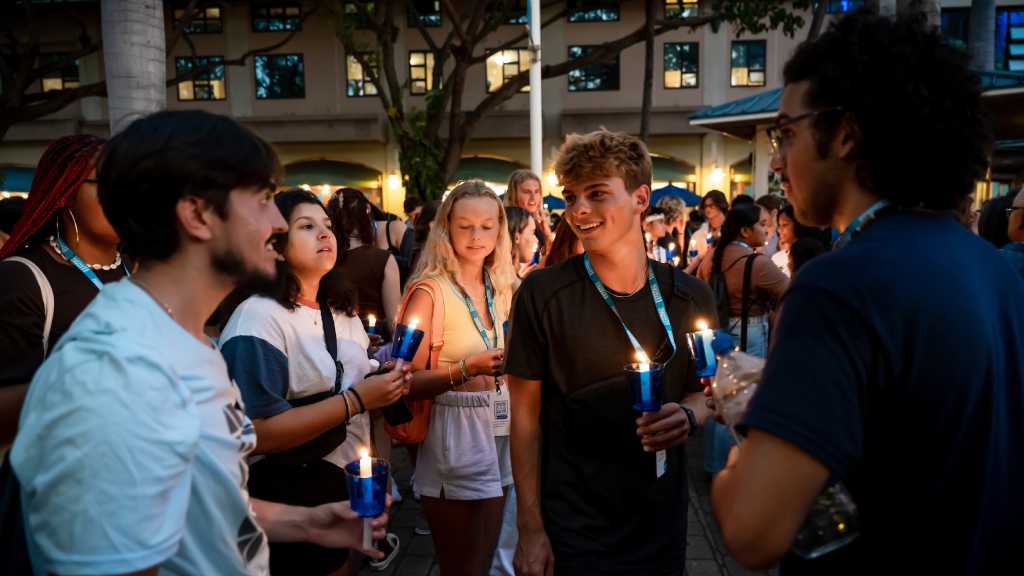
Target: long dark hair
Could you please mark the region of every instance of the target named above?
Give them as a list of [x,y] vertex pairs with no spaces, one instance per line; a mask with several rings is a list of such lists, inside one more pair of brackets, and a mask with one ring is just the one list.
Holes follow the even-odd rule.
[[760,220],[762,207],[751,203],[742,203],[735,206],[726,213],[726,217],[722,227],[720,237],[716,244],[712,262],[712,271],[722,271],[722,262],[726,248],[734,241],[740,238],[741,229],[752,227]]
[[330,199],[326,207],[326,211],[331,220],[338,243],[338,265],[342,264],[345,260],[350,246],[350,238],[355,235],[364,245],[373,246],[374,242],[373,223],[370,215],[371,205],[369,201],[361,191],[351,188],[340,188]]
[[[272,282],[264,282],[252,287],[253,292],[273,299],[289,310],[295,310],[298,306],[297,298],[300,291],[299,281],[289,264],[283,260],[277,260],[277,278]],[[317,295],[317,300],[321,306],[326,305],[349,316],[355,316],[355,298],[350,286],[341,276],[338,265],[336,266],[321,279]],[[323,205],[314,193],[299,188],[295,188],[277,194],[274,198],[275,203],[286,221],[297,206],[304,204],[314,204],[323,208]],[[273,245],[279,253],[283,254],[288,241],[288,231],[273,235]]]
[[803,225],[796,219],[794,205],[787,203],[780,210],[776,220],[776,225],[781,216],[786,216],[793,224],[794,241],[807,238],[815,240],[822,244],[826,251],[830,250],[832,245],[832,236],[830,228],[819,228]]
[[722,191],[715,189],[709,191],[703,196],[699,205],[700,211],[702,216],[707,204],[712,204],[718,207],[723,214],[727,214],[730,208],[728,199]]

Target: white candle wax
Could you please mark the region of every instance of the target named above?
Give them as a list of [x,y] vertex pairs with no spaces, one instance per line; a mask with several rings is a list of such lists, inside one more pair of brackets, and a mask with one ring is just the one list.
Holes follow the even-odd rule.
[[367,449],[364,448],[359,451],[360,456],[359,461],[359,478],[372,478],[372,462]]

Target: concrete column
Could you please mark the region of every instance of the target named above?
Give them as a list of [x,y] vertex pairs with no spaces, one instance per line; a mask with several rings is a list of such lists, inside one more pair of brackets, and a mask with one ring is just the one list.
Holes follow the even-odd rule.
[[[244,118],[253,116],[253,102],[255,97],[254,60],[250,59],[245,66],[225,66],[226,79],[228,88],[227,97],[231,116],[237,118]],[[248,11],[248,6],[231,6],[225,10],[224,27],[224,34],[225,58],[233,58],[244,53],[250,49],[249,39],[251,22]]]
[[[79,60],[79,70],[80,84],[85,85],[100,81],[104,79],[101,61],[101,52],[99,51]],[[86,122],[102,121],[106,119],[106,103],[104,98],[96,97],[91,97],[80,100],[81,119]]]
[[701,176],[699,182],[699,190],[702,195],[713,189],[718,189],[728,194],[729,166],[726,159],[724,135],[716,132],[705,135],[702,142]]

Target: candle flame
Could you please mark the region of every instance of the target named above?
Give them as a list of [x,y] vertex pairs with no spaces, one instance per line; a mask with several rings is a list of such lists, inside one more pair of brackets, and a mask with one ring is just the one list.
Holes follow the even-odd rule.
[[674,242],[670,242],[668,246],[669,251],[674,251],[676,247],[676,245]]
[[696,322],[696,326],[698,330],[703,331],[708,329],[709,328],[708,324],[705,319],[701,319]]
[[408,327],[410,331],[415,330],[416,330],[418,325],[420,321],[418,317],[413,317],[410,321]]
[[370,313],[367,317],[367,319],[368,325],[373,326],[376,324],[376,319],[375,315],[371,314]]
[[364,448],[360,448],[362,449],[359,449],[359,453],[360,459],[369,458],[369,453],[368,449]]
[[673,259],[673,264],[677,266],[679,265],[680,261],[680,257],[676,256],[674,256]]
[[636,360],[638,364],[650,364],[650,361],[647,355],[642,351],[638,351],[636,354]]

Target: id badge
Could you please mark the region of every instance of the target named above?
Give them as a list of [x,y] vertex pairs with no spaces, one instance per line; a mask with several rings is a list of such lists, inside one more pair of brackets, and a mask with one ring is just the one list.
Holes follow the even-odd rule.
[[491,405],[493,410],[494,434],[495,437],[508,436],[510,433],[510,400],[507,385],[502,385],[496,390],[491,392]]

